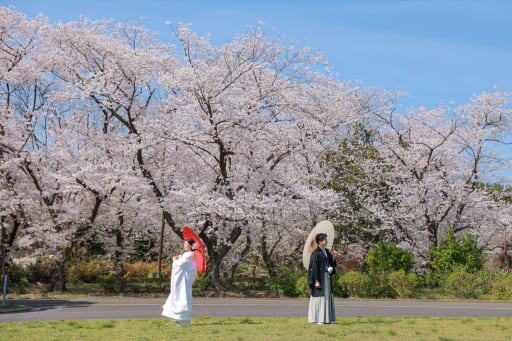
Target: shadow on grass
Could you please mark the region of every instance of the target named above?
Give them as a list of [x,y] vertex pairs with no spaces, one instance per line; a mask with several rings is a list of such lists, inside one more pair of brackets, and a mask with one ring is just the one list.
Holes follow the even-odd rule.
[[8,313],[25,312],[30,310],[30,307],[29,307],[25,305],[10,303],[8,303],[4,305],[0,305],[0,314],[4,313]]
[[53,299],[14,299],[9,301],[4,308],[0,307],[0,313],[11,313],[31,311],[43,311],[55,309],[60,308],[83,307],[89,306],[95,302],[79,300]]

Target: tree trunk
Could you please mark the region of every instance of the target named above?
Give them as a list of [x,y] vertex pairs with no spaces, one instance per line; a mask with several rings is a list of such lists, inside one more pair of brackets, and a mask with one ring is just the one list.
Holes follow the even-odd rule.
[[116,249],[114,253],[115,269],[115,275],[117,279],[121,279],[123,277],[124,273],[124,269],[123,254],[121,251],[123,247],[123,238],[121,228],[120,228],[115,231],[116,245]]
[[[6,227],[3,225],[9,223],[6,216],[2,216],[0,222],[0,273],[4,274],[5,270],[10,266],[11,256],[11,248],[14,243],[16,236],[22,225],[18,216],[10,215],[12,222],[12,229],[10,233],[8,233]],[[25,222],[22,227],[24,228],[26,227]]]
[[162,214],[160,236],[158,253],[157,268],[157,278],[160,279],[161,277],[161,266],[162,262],[163,246],[164,238],[165,222],[165,218],[163,212]]
[[265,265],[270,278],[273,278],[277,276],[277,270],[272,255],[272,251],[270,252],[269,253],[268,248],[265,236],[261,236],[261,253],[263,261]]
[[226,287],[221,283],[221,271],[220,264],[215,264],[213,267],[213,271],[211,272],[212,276],[209,277],[208,284],[207,288],[210,289],[214,290],[216,292],[224,292],[226,291]]
[[67,291],[66,282],[66,268],[67,260],[58,263],[58,276],[56,284],[57,289],[64,292]]
[[236,226],[231,230],[229,238],[229,243],[224,243],[219,248],[217,244],[218,242],[216,232],[215,232],[210,236],[205,233],[206,228],[212,227],[212,223],[210,221],[206,221],[203,225],[199,233],[199,237],[203,240],[207,248],[209,257],[207,267],[207,272],[212,275],[208,277],[208,289],[212,289],[218,292],[226,291],[225,285],[221,283],[222,267],[222,262],[242,233],[242,229],[240,226]]
[[241,259],[237,262],[235,262],[233,266],[229,269],[230,271],[229,275],[230,281],[230,283],[233,283],[235,279],[236,271],[236,270],[240,264],[250,252],[252,244],[252,241],[249,235],[249,234],[246,233],[246,244],[240,255],[239,259]]

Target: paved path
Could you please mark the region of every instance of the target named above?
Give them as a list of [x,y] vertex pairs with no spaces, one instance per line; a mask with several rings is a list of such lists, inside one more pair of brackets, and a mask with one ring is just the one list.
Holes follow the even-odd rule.
[[[89,297],[91,298],[59,299],[11,300],[8,302],[23,304],[30,307],[30,311],[0,314],[0,322],[15,321],[68,320],[99,319],[134,319],[161,318],[161,307],[166,298],[129,298]],[[396,317],[411,316],[456,317],[512,317],[512,302],[451,302],[403,300],[351,300],[335,299],[337,317],[375,316]],[[297,299],[232,298],[194,298],[192,317],[208,316],[213,317],[273,317],[277,316],[300,317],[307,317],[308,299],[301,298]]]

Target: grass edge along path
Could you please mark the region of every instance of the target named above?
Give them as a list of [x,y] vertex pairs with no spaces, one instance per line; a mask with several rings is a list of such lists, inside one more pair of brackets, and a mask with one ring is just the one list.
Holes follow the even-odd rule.
[[202,317],[193,319],[189,327],[177,327],[169,319],[95,320],[73,320],[26,322],[0,322],[0,334],[3,340],[32,341],[44,340],[63,341],[81,341],[94,340],[123,341],[196,340],[221,341],[238,340],[263,340],[267,341],[288,340],[377,340],[381,341],[396,340],[476,341],[487,340],[497,341],[504,340],[512,340],[512,318],[473,318],[391,317],[362,317],[338,318],[336,323],[331,325],[322,325],[310,324],[303,318],[223,318]]
[[1,304],[0,305],[0,314],[6,313],[10,313],[17,312],[26,311],[30,310],[30,307],[25,305],[18,304],[12,303],[6,303],[5,305]]

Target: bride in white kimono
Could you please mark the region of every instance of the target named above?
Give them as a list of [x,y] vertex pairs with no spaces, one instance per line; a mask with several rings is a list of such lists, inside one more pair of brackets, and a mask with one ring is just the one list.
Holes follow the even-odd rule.
[[192,285],[196,276],[196,264],[194,260],[194,253],[193,249],[194,243],[194,239],[188,239],[184,241],[184,248],[185,252],[179,256],[175,256],[173,259],[170,286],[170,293],[164,305],[162,315],[170,318],[176,321],[176,325],[181,326],[190,324],[192,301]]

